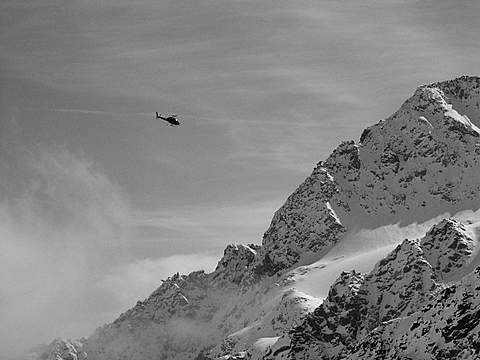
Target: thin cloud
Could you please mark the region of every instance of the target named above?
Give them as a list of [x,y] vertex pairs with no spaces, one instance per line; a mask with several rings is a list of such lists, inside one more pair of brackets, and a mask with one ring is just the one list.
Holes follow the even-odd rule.
[[8,185],[0,188],[3,199],[0,203],[0,244],[3,250],[0,255],[0,285],[4,290],[0,296],[0,309],[2,328],[0,332],[0,346],[7,356],[28,347],[43,342],[49,342],[58,335],[76,337],[88,335],[103,306],[108,306],[108,299],[97,299],[90,291],[93,282],[111,266],[125,260],[126,241],[128,236],[129,212],[129,202],[117,185],[113,183],[89,161],[80,155],[74,155],[62,148],[38,148],[34,151],[25,151],[17,164],[21,169],[24,182],[21,191],[10,192]]
[[122,114],[122,113],[103,111],[90,110],[78,109],[52,109],[52,110],[60,112],[69,113],[92,114],[99,115],[104,115],[117,116]]
[[[121,111],[123,112],[104,111],[100,110],[78,109],[52,108],[41,108],[40,110],[54,111],[56,112],[74,114],[98,115],[115,117],[122,116],[136,116],[149,117],[151,118],[155,116],[154,112],[149,113],[139,112],[129,112]],[[38,107],[34,109],[39,110]]]

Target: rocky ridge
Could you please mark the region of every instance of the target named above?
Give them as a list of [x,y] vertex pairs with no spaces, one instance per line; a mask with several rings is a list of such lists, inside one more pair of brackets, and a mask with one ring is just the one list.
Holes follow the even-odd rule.
[[[386,234],[385,244],[398,243],[398,247],[366,274],[355,271],[344,272],[334,283],[325,299],[306,294],[296,288],[302,279],[291,271],[302,265],[310,268],[349,236],[354,239],[359,228],[369,230],[391,224],[404,225],[426,221],[446,213],[480,208],[479,162],[480,158],[480,77],[462,77],[454,80],[422,86],[390,117],[366,129],[358,142],[345,141],[324,161],[319,162],[312,173],[295,191],[275,214],[260,245],[229,245],[213,273],[195,272],[188,275],[175,275],[167,280],[144,301],[140,301],[111,324],[98,328],[81,347],[90,359],[204,359],[208,358],[291,359],[310,359],[377,358],[396,346],[402,349],[426,328],[419,323],[417,332],[402,332],[409,321],[414,321],[429,306],[436,306],[438,314],[478,314],[478,303],[471,299],[468,310],[458,310],[458,303],[440,311],[439,299],[455,286],[459,295],[475,282],[477,249],[475,227],[452,220],[445,220],[434,226],[421,238],[399,238],[394,234]],[[469,340],[453,325],[442,338],[445,344],[464,344]],[[426,347],[415,354],[433,354],[435,347]],[[477,329],[475,324],[457,317],[452,324],[467,322],[472,329]],[[391,348],[386,333],[399,339]]]
[[476,240],[470,236],[465,226],[452,219],[446,219],[431,228],[423,239],[405,240],[385,258],[379,261],[368,275],[353,271],[342,273],[340,277],[332,286],[325,301],[303,320],[302,324],[293,329],[288,335],[290,341],[290,345],[272,349],[273,358],[298,359],[313,358],[332,359],[343,359],[348,357],[350,349],[348,345],[358,343],[380,325],[395,319],[402,319],[420,311],[423,307],[437,300],[440,291],[448,286],[450,279],[459,279],[472,262]]

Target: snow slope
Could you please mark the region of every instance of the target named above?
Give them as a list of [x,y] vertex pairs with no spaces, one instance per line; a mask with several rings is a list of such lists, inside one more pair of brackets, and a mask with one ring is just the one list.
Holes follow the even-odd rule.
[[[462,353],[467,357],[479,355],[478,338],[461,332],[459,324],[467,324],[469,329],[478,333],[478,302],[473,290],[478,282],[478,232],[480,221],[480,77],[465,77],[422,86],[390,117],[366,129],[358,142],[345,141],[324,161],[320,161],[311,174],[292,194],[275,214],[260,245],[229,244],[213,273],[200,271],[185,275],[177,274],[168,279],[144,301],[139,302],[111,324],[100,327],[83,344],[81,349],[91,359],[249,359],[379,359],[396,351],[412,358],[421,359],[460,353],[457,349],[468,344],[474,350]],[[438,324],[448,325],[446,332],[428,322],[420,322],[421,314],[440,319]],[[419,337],[426,336],[425,346],[416,345]],[[449,300],[443,308],[441,299]]]

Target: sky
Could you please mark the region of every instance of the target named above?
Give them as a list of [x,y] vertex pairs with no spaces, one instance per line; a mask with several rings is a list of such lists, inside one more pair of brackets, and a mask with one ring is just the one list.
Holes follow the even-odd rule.
[[[475,0],[310,0],[180,0],[4,0],[0,2],[0,247],[0,347],[6,356],[38,343],[48,343],[58,336],[77,338],[90,335],[97,326],[110,322],[155,290],[163,280],[177,272],[184,274],[200,269],[212,272],[228,243],[260,243],[274,213],[321,160],[344,140],[358,140],[363,129],[391,115],[421,85],[465,75],[479,75],[480,61],[480,3]],[[182,126],[172,127],[155,119],[155,112],[177,114]]]

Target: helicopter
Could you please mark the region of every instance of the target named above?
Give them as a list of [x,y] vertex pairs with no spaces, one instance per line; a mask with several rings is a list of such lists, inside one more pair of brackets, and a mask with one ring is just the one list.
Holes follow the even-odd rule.
[[157,112],[156,113],[156,119],[161,119],[167,122],[172,126],[179,126],[180,124],[180,123],[177,118],[177,115],[173,115],[163,116]]

